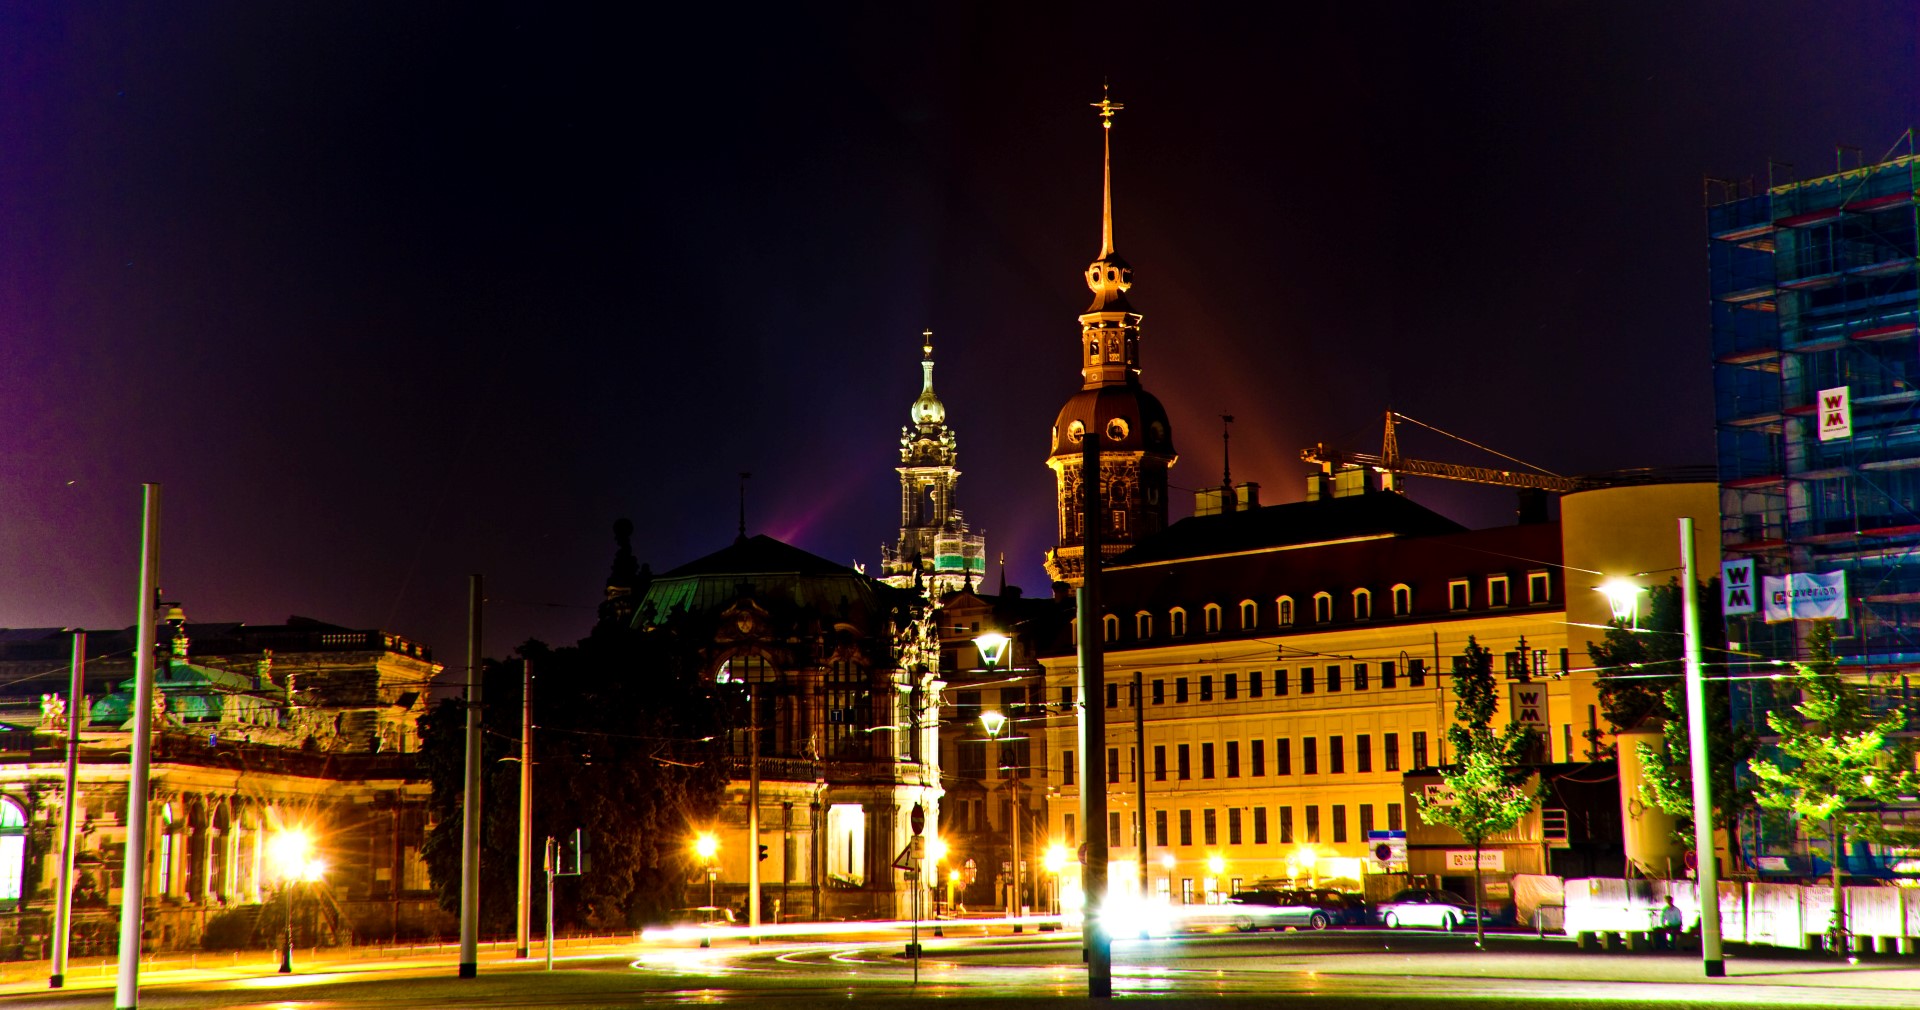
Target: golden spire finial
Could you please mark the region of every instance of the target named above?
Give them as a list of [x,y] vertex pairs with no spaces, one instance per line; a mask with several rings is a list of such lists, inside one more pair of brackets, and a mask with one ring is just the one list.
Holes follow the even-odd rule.
[[1098,110],[1102,121],[1103,138],[1103,231],[1101,258],[1111,256],[1115,250],[1113,238],[1111,189],[1111,148],[1110,131],[1115,113],[1124,109],[1124,105],[1111,100],[1109,85],[1103,79],[1103,96],[1101,102],[1089,104]]

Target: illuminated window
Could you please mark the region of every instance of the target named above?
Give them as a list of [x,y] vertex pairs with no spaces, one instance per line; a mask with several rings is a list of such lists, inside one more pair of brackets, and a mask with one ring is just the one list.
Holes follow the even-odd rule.
[[1470,584],[1465,580],[1454,580],[1449,582],[1448,591],[1449,609],[1455,611],[1467,610],[1470,605]]
[[1509,580],[1507,575],[1489,576],[1487,581],[1488,597],[1488,606],[1493,607],[1505,607],[1509,605]]
[[1319,592],[1313,597],[1314,609],[1314,619],[1316,623],[1331,623],[1333,611],[1330,592]]
[[1392,589],[1392,611],[1394,616],[1408,616],[1411,612],[1411,588],[1405,584],[1397,584]]
[[1549,602],[1551,598],[1551,586],[1549,573],[1544,571],[1527,573],[1528,601],[1531,605]]
[[827,824],[827,874],[829,878],[856,885],[864,883],[864,862],[866,843],[864,810],[860,804],[831,804],[828,809]]
[[1283,596],[1276,599],[1277,609],[1277,623],[1282,626],[1290,626],[1294,624],[1294,600],[1288,596]]
[[1363,621],[1371,619],[1371,592],[1366,589],[1357,589],[1352,591],[1353,603],[1353,613],[1355,621]]
[[0,909],[16,910],[23,896],[26,849],[26,832],[27,826],[24,808],[10,798],[0,797]]
[[1141,640],[1146,640],[1152,638],[1153,626],[1152,615],[1148,612],[1142,611],[1136,614],[1136,637]]
[[1257,613],[1257,604],[1251,600],[1243,600],[1240,604],[1240,621],[1242,630],[1251,630],[1257,627],[1258,620]]
[[1187,612],[1182,608],[1175,607],[1170,612],[1170,634],[1175,637],[1184,637],[1187,633]]
[[1222,627],[1222,608],[1216,604],[1208,603],[1203,609],[1204,631],[1209,634],[1215,634],[1220,632]]

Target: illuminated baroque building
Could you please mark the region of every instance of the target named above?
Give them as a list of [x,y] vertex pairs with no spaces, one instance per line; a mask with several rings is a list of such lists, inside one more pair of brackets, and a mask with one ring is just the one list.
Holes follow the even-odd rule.
[[[728,733],[729,778],[717,825],[688,825],[688,838],[705,829],[718,835],[717,895],[724,904],[744,906],[759,844],[768,846],[768,858],[760,864],[762,919],[897,917],[909,916],[911,890],[893,863],[910,839],[909,811],[920,803],[930,825],[938,823],[941,794],[937,729],[938,647],[923,596],[884,584],[770,537],[742,534],[731,546],[654,577],[634,609],[633,626],[681,635],[699,650],[702,676],[755,698],[749,721]],[[758,839],[750,837],[749,796],[758,766]]]
[[918,578],[936,597],[962,588],[985,573],[984,535],[969,530],[955,501],[958,478],[956,433],[947,425],[945,407],[934,391],[932,330],[922,333],[923,388],[910,409],[911,424],[903,428],[900,442],[901,524],[895,545],[882,547],[882,581],[897,588],[911,588]]
[[[262,902],[274,899],[282,882],[265,851],[275,832],[298,831],[311,837],[314,855],[325,863],[323,891],[341,914],[314,918],[302,942],[440,935],[453,925],[434,899],[419,850],[426,830],[428,782],[418,767],[416,721],[438,667],[428,649],[398,636],[293,617],[286,625],[187,624],[177,608],[155,640],[156,725],[151,775],[146,946],[158,950],[197,948],[223,913],[235,921],[223,932],[230,942],[269,939],[256,931]],[[8,728],[0,734],[0,952],[40,957],[39,939],[50,931],[57,882],[68,711],[65,698],[73,635],[61,629],[0,630],[0,695]],[[74,953],[114,951],[125,839],[136,629],[88,634],[76,809]]]
[[1080,318],[1079,354],[1083,387],[1062,406],[1053,427],[1048,465],[1055,473],[1058,546],[1048,552],[1046,567],[1052,581],[1079,585],[1083,571],[1083,498],[1081,490],[1084,438],[1099,439],[1102,514],[1102,556],[1110,559],[1167,526],[1167,470],[1177,460],[1166,410],[1140,383],[1141,316],[1126,298],[1132,282],[1130,265],[1115,251],[1111,175],[1111,129],[1114,113],[1123,107],[1104,98],[1100,104],[1104,155],[1101,253],[1085,272],[1094,299]]

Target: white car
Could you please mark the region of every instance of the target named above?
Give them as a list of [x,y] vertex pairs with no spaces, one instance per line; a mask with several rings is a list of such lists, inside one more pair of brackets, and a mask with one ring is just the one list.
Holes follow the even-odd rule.
[[1437,928],[1450,931],[1457,926],[1472,926],[1475,921],[1475,910],[1471,902],[1452,892],[1433,888],[1414,888],[1399,891],[1390,900],[1380,903],[1375,910],[1379,922],[1387,928],[1418,927]]

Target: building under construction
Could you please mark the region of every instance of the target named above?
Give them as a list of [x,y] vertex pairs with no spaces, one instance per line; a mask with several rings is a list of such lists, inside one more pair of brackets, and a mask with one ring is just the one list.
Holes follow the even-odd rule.
[[[1758,186],[1709,182],[1707,211],[1723,551],[1729,560],[1751,558],[1757,596],[1752,614],[1728,613],[1728,638],[1763,661],[1802,659],[1809,623],[1782,612],[1767,590],[1795,586],[1763,579],[1816,578],[1839,588],[1835,644],[1847,668],[1871,676],[1886,703],[1907,698],[1909,673],[1920,667],[1920,365],[1917,355],[1916,190],[1920,175],[1911,129],[1886,157],[1818,178]],[[1772,691],[1735,691],[1735,716],[1764,733],[1763,711]],[[1874,860],[1864,855],[1849,871],[1874,873]]]

